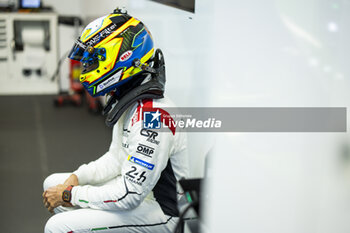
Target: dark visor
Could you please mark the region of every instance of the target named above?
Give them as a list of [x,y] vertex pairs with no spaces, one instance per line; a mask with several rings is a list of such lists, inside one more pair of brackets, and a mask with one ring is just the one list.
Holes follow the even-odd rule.
[[86,45],[78,39],[75,43],[68,56],[68,58],[72,59],[73,60],[82,61],[84,53],[87,47],[87,45]]

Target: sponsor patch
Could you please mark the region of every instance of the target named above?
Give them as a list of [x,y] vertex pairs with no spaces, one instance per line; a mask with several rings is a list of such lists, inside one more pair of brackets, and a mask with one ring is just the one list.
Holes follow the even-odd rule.
[[120,60],[122,62],[126,61],[132,56],[133,52],[130,50],[125,52],[121,55]]
[[148,129],[143,129],[145,128],[141,129],[140,134],[143,136],[147,137],[147,141],[155,144],[159,145],[160,141],[159,141],[155,139],[158,135],[158,133]]
[[99,84],[98,84],[97,88],[97,92],[99,92],[103,90],[108,87],[109,87],[118,82],[120,78],[123,71],[122,69],[120,70],[116,73],[110,77],[106,80]]
[[154,164],[149,163],[142,160],[133,156],[129,155],[128,157],[128,161],[129,161],[136,164],[144,167],[150,170],[153,170],[154,166]]
[[111,23],[98,33],[91,38],[86,41],[85,44],[88,46],[94,46],[106,38],[114,32],[114,31],[117,27],[118,26],[112,23]]
[[129,171],[125,174],[126,179],[127,179],[131,182],[139,185],[142,186],[142,184],[146,179],[146,175],[145,177],[146,171],[140,172],[139,172],[135,166],[132,166],[130,171]]
[[148,157],[152,158],[152,154],[153,154],[155,149],[146,145],[139,143],[137,147],[137,151],[136,152]]

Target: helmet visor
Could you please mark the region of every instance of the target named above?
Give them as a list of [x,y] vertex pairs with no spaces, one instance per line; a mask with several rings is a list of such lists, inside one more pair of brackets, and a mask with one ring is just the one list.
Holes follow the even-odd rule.
[[87,45],[82,42],[78,39],[75,43],[68,56],[68,58],[72,59],[73,60],[82,61],[83,57],[84,57],[84,53],[87,47]]

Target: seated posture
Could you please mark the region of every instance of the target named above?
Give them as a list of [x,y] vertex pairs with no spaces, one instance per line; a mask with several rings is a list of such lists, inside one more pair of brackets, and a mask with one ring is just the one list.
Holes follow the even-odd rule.
[[59,173],[51,175],[44,181],[43,201],[48,210],[55,213],[46,223],[45,232],[61,233],[76,232],[142,232],[157,233],[173,232],[179,216],[178,205],[180,194],[177,185],[177,180],[187,176],[186,135],[177,129],[167,107],[173,107],[170,101],[164,97],[165,73],[164,59],[161,50],[154,50],[152,36],[143,23],[118,9],[113,13],[95,20],[86,27],[72,49],[69,58],[80,61],[82,65],[80,81],[90,95],[95,96],[106,95],[107,102],[103,112],[106,117],[106,124],[113,127],[112,141],[109,150],[97,160],[81,166],[73,173]]

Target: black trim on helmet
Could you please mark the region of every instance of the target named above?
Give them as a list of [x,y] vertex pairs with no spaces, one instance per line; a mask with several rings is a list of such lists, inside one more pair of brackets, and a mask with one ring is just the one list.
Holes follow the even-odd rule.
[[99,66],[99,62],[100,61],[96,60],[94,62],[90,64],[88,63],[82,63],[83,67],[81,73],[82,74],[84,74],[94,70],[98,68]]
[[112,17],[110,19],[114,24],[118,25],[122,25],[132,18],[132,17],[128,15],[123,14],[118,16]]

